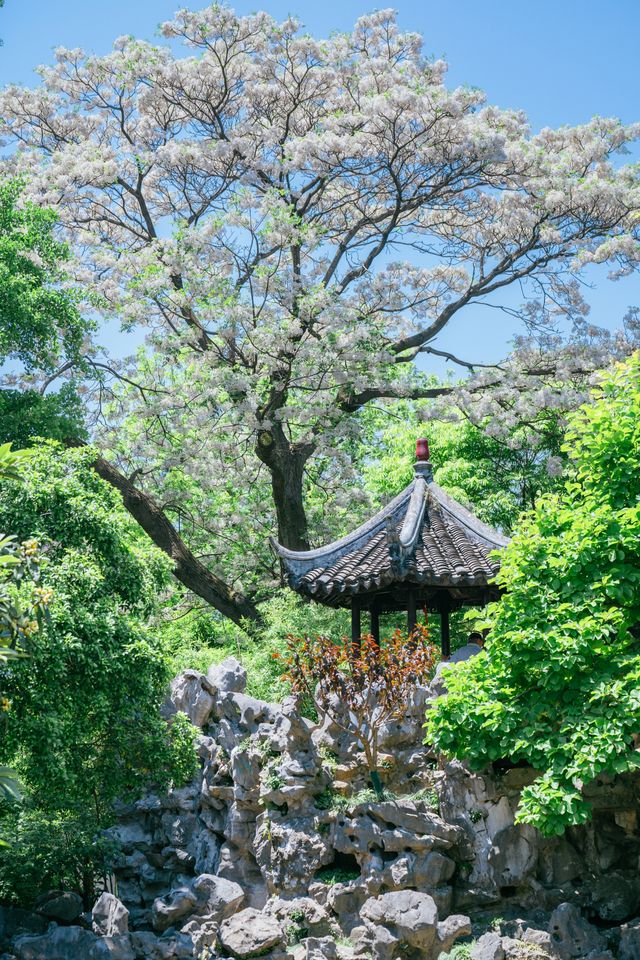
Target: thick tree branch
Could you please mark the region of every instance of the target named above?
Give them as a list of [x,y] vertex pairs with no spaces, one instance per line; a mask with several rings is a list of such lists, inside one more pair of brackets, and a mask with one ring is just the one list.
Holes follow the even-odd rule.
[[[120,492],[126,509],[145,531],[154,543],[174,561],[174,576],[186,587],[240,626],[245,621],[259,623],[261,618],[256,606],[249,598],[232,588],[203,565],[186,545],[162,510],[151,497],[139,489],[110,463],[101,457],[97,457],[92,466],[99,476]],[[68,446],[86,446],[81,441],[69,440]]]

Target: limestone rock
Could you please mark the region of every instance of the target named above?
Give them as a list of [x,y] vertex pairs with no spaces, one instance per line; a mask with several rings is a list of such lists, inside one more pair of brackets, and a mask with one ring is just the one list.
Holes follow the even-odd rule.
[[96,935],[109,937],[126,935],[128,931],[129,912],[121,901],[112,894],[105,891],[95,903],[92,912],[92,929]]
[[194,945],[190,936],[183,934],[159,937],[150,931],[139,931],[133,933],[130,937],[136,960],[192,960],[194,953]]
[[163,931],[174,925],[180,920],[194,912],[198,901],[197,894],[187,885],[172,889],[167,896],[158,898],[153,902],[152,915],[153,925],[156,930]]
[[640,956],[640,919],[636,919],[621,926],[620,934],[619,960],[637,960]]
[[561,960],[575,960],[579,958],[587,957],[590,953],[605,950],[605,941],[595,928],[584,919],[577,908],[573,904],[563,903],[553,911],[550,919],[549,930],[554,951]]
[[78,926],[62,927],[52,924],[47,932],[40,936],[23,936],[16,939],[13,947],[17,960],[136,960],[129,937],[98,938],[93,933]]
[[339,929],[325,908],[310,897],[297,897],[290,899],[276,897],[267,902],[265,912],[275,917],[285,931],[294,927],[297,938],[301,940],[306,938],[323,940],[333,933],[339,935]]
[[502,938],[498,933],[492,932],[488,932],[480,937],[470,950],[470,954],[471,960],[504,960],[505,954],[502,944]]
[[9,945],[14,938],[22,934],[29,934],[33,935],[44,933],[47,927],[47,920],[39,914],[17,908],[5,906],[0,906],[0,949]]
[[435,941],[438,919],[438,912],[433,898],[426,894],[406,890],[388,893],[366,901],[361,910],[362,919],[374,924],[387,926],[402,940],[411,946],[425,950],[429,949]]
[[212,686],[220,693],[244,693],[247,685],[247,673],[237,659],[231,656],[227,658],[219,664],[210,666],[207,675],[207,679]]
[[185,670],[172,681],[170,691],[170,705],[165,706],[165,714],[177,711],[184,712],[195,726],[203,727],[209,718],[215,702],[213,695],[214,689],[204,675],[195,670]]
[[252,908],[246,908],[220,924],[219,939],[223,947],[233,955],[241,960],[261,955],[276,947],[284,945],[285,938],[282,928],[275,918]]
[[197,907],[198,913],[214,921],[219,922],[236,912],[242,903],[245,897],[243,889],[236,883],[224,878],[208,874],[202,874],[193,881],[192,888],[197,897]]
[[66,923],[71,923],[83,913],[83,905],[82,898],[76,893],[68,891],[51,891],[40,896],[35,903],[36,912],[49,919]]

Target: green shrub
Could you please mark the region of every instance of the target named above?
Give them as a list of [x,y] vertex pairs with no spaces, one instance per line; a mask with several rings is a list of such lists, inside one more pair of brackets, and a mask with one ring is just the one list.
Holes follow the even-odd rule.
[[493,609],[494,624],[485,653],[452,667],[447,674],[448,695],[438,699],[428,716],[428,739],[446,754],[467,759],[475,770],[503,757],[526,762],[541,774],[523,791],[517,817],[551,835],[588,819],[591,810],[582,790],[600,774],[614,775],[639,768],[640,758],[634,742],[640,729],[640,353],[605,377],[593,400],[572,416],[565,446],[571,464],[562,494],[544,496],[519,527],[503,558],[498,581],[507,593]]

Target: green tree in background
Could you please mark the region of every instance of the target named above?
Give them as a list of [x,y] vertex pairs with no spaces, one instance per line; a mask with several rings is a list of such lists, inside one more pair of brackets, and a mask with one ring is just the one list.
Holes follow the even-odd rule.
[[68,246],[55,238],[54,231],[57,218],[55,212],[21,199],[22,183],[15,179],[0,183],[0,364],[9,359],[17,360],[28,370],[34,367],[52,373],[63,363],[77,360],[81,355],[84,338],[91,325],[78,309],[78,294],[64,285],[64,264],[69,258]]
[[[94,326],[79,309],[79,292],[67,284],[64,267],[70,256],[67,245],[55,238],[56,212],[23,199],[20,179],[0,180],[0,365],[9,362],[11,372],[4,377],[5,386],[0,393],[0,441],[24,447],[36,436],[63,439],[70,436],[85,438],[84,411],[72,380],[65,382],[57,392],[47,394],[48,380],[72,368],[81,375],[84,363],[85,339]],[[29,376],[35,368],[45,377],[38,390],[29,387]],[[21,389],[10,389],[12,377]]]
[[[169,662],[153,631],[145,626],[157,607],[157,598],[169,577],[169,564],[124,511],[117,493],[91,470],[92,450],[64,450],[52,443],[36,451],[25,468],[23,482],[5,483],[0,490],[0,528],[12,529],[20,538],[37,536],[47,556],[41,583],[52,592],[46,625],[31,638],[30,657],[6,665],[2,672],[2,693],[11,706],[2,714],[1,759],[15,766],[25,787],[25,803],[4,811],[3,831],[14,843],[0,861],[0,896],[30,900],[45,884],[68,883],[81,876],[86,900],[91,900],[93,875],[105,861],[101,830],[113,822],[113,801],[135,798],[148,786],[164,787],[172,780],[182,782],[194,771],[193,728],[180,717],[169,729],[158,711],[169,679]],[[43,876],[34,849],[46,847],[49,861]],[[59,838],[73,838],[73,854]]]
[[[39,586],[42,557],[37,540],[30,538],[21,543],[12,535],[0,535],[0,668],[10,660],[25,656],[32,638],[39,628],[42,613],[50,597],[50,591]],[[0,448],[0,481],[20,480],[22,468],[31,455],[30,451],[12,451],[9,444],[2,444]],[[19,798],[20,789],[13,770],[7,767],[0,767],[0,796]],[[0,710],[7,712],[11,702],[3,696],[0,700]]]
[[395,496],[412,480],[416,437],[422,435],[428,437],[435,481],[452,496],[473,510],[482,520],[507,532],[511,531],[520,513],[533,507],[538,496],[557,488],[564,458],[561,451],[563,422],[551,412],[538,419],[535,431],[525,427],[515,427],[505,439],[493,438],[483,429],[460,417],[460,413],[452,407],[453,420],[420,422],[427,409],[425,405],[403,401],[368,411],[363,417],[363,436],[352,451],[364,479],[364,487],[374,501]]
[[439,699],[428,717],[428,737],[447,755],[467,759],[476,770],[501,757],[528,763],[541,774],[523,792],[517,817],[548,834],[561,833],[566,826],[587,820],[591,811],[582,789],[600,774],[618,774],[640,767],[640,754],[634,745],[640,729],[640,353],[605,378],[593,401],[573,415],[565,444],[570,464],[562,493],[543,496],[517,529],[516,536],[504,555],[499,580],[506,593],[494,609],[495,620],[486,653],[452,668],[447,677],[448,695]]

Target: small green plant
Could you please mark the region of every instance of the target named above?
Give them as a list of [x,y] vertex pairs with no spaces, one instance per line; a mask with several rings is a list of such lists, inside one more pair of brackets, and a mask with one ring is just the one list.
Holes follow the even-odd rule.
[[471,950],[475,943],[475,940],[467,943],[456,944],[450,952],[440,954],[438,960],[471,960]]
[[279,767],[281,758],[279,754],[274,755],[276,756],[272,756],[262,770],[260,775],[261,785],[267,788],[271,791],[275,791],[281,789],[285,784],[284,778],[280,772]]
[[309,932],[307,925],[306,917],[303,911],[299,909],[293,909],[288,916],[288,921],[285,927],[285,934],[288,947],[298,944],[304,938],[308,936]]
[[337,753],[323,744],[318,749],[318,753],[322,762],[322,766],[328,769],[331,774],[335,773],[337,767],[340,759]]
[[436,790],[432,787],[425,787],[412,794],[402,797],[402,800],[416,804],[423,804],[430,809],[437,811],[439,810],[439,799]]
[[322,810],[330,810],[335,808],[336,806],[338,796],[331,787],[328,787],[314,798],[314,803],[317,809]]
[[470,811],[469,816],[472,823],[476,823],[480,821],[483,817],[482,811],[477,808]]
[[332,886],[338,884],[347,884],[360,878],[360,871],[355,869],[351,870],[337,867],[328,866],[318,871],[315,875],[314,879],[322,883]]

